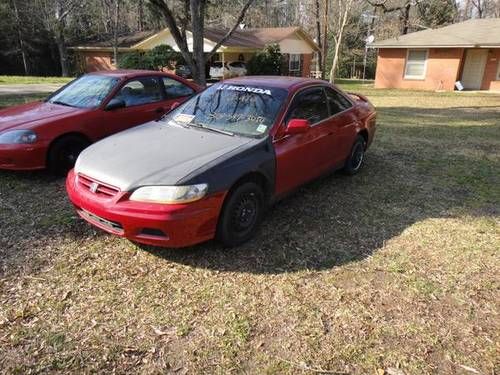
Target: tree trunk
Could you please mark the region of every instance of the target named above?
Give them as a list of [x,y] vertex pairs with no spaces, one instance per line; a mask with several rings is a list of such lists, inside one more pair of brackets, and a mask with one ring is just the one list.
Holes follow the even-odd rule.
[[118,35],[119,15],[119,0],[115,0],[114,18],[113,33],[113,52],[115,64],[115,67],[118,68]]
[[204,43],[204,23],[205,5],[204,1],[196,0],[190,0],[191,19],[193,43],[193,56],[195,69],[193,73],[193,77],[196,82],[204,86],[206,85],[205,66]]
[[322,53],[321,51],[322,59],[321,64],[323,68],[322,73],[322,79],[325,79],[326,62],[328,46],[327,40],[328,30],[328,25],[329,21],[328,17],[329,7],[329,1],[331,0],[325,0],[324,17],[323,32]]
[[409,22],[411,6],[411,2],[409,2],[405,7],[403,11],[403,21],[402,34],[404,35],[408,33],[409,29]]
[[330,83],[334,84],[336,71],[339,59],[340,53],[340,49],[343,38],[343,34],[349,15],[350,8],[352,4],[349,0],[339,0],[338,7],[340,10],[341,6],[341,2],[345,2],[344,4],[345,8],[343,12],[340,17],[339,26],[336,31],[336,35],[334,36],[335,44],[334,56],[330,73]]
[[142,32],[144,29],[144,0],[139,0],[138,3],[138,21],[137,23],[138,31]]
[[64,77],[68,77],[69,75],[68,58],[67,49],[64,36],[64,27],[61,25],[56,25],[56,34],[55,39],[58,50],[61,69],[61,75]]
[[319,51],[317,54],[318,63],[318,67],[321,72],[323,72],[322,50],[321,30],[320,9],[320,0],[315,0],[315,9],[316,29],[316,33],[317,37],[316,37],[319,49]]
[[16,0],[12,1],[16,23],[16,28],[21,55],[22,58],[24,71],[25,75],[29,75],[29,69],[26,50],[25,44],[22,33],[21,27],[21,23],[20,19],[17,5]]

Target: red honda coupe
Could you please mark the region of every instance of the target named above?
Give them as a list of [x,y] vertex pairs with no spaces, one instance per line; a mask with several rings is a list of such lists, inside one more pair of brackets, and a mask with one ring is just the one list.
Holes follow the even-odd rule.
[[91,146],[80,155],[74,169],[67,177],[67,191],[80,216],[92,224],[106,231],[141,243],[169,247],[189,246],[215,237],[228,246],[237,246],[253,236],[268,205],[305,183],[323,174],[341,168],[348,174],[356,174],[363,164],[365,152],[372,142],[376,127],[376,110],[363,95],[347,94],[323,81],[288,77],[244,77],[225,81],[213,85],[176,108],[161,119],[117,134]]
[[80,152],[90,144],[105,137],[146,122],[158,119],[173,108],[201,90],[199,86],[180,77],[162,72],[120,70],[87,74],[71,82],[41,102],[36,102],[0,110],[0,169],[13,170],[32,170],[48,168],[54,173],[63,174],[72,168]]

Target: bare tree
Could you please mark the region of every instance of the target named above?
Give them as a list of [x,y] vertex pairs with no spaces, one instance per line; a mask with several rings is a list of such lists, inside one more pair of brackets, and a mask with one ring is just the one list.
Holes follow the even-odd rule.
[[383,13],[390,13],[398,11],[400,12],[401,30],[401,34],[406,34],[409,32],[410,20],[410,14],[412,6],[419,4],[423,0],[405,0],[397,5],[393,6],[387,6],[387,0],[366,0],[368,4],[378,8],[382,9]]
[[478,18],[483,18],[484,12],[485,1],[477,0],[471,0],[471,2],[473,6],[476,10],[477,12]]
[[12,5],[14,12],[15,19],[16,21],[15,26],[17,34],[20,51],[23,63],[23,66],[25,75],[29,75],[29,68],[27,59],[27,55],[25,43],[23,35],[21,28],[21,22],[19,14],[19,12],[17,4],[17,0],[12,0]]
[[45,18],[46,28],[52,32],[58,49],[62,76],[67,77],[69,74],[69,65],[65,31],[67,18],[81,3],[77,0],[41,0],[42,4],[42,8],[45,14]]
[[332,12],[335,11],[335,15],[333,31],[333,36],[335,44],[334,55],[332,65],[330,72],[330,82],[334,83],[337,68],[340,55],[340,50],[343,39],[344,34],[344,30],[349,19],[350,15],[354,2],[354,0],[335,0],[335,9],[332,9]]
[[[233,27],[220,39],[209,53],[205,56],[204,49],[204,37],[205,19],[207,0],[185,0],[182,9],[182,13],[176,15],[165,0],[149,0],[164,16],[167,25],[180,51],[193,73],[193,77],[196,82],[202,85],[206,85],[205,68],[206,62],[232,34],[243,20],[247,11],[254,0],[247,0],[240,12]],[[193,41],[192,54],[188,49],[187,32],[188,26],[191,32]]]

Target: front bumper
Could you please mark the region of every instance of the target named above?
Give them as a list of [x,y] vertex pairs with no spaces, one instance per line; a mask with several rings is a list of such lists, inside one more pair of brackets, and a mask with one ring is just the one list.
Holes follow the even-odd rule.
[[214,238],[219,214],[225,197],[225,193],[219,193],[206,197],[201,200],[187,204],[172,205],[148,203],[129,201],[129,192],[119,192],[113,197],[101,197],[84,188],[76,181],[74,171],[70,171],[66,181],[67,192],[80,217],[95,226],[109,233],[123,237],[140,243],[157,246],[176,248],[191,246]]
[[46,156],[47,148],[45,144],[33,144],[0,145],[0,169],[9,170],[36,170],[45,168],[46,160]]

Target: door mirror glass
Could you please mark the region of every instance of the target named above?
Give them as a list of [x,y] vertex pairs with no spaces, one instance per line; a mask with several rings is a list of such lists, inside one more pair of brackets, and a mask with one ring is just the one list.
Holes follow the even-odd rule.
[[286,134],[292,135],[295,134],[300,134],[304,133],[308,131],[310,127],[310,121],[305,119],[291,119],[288,123],[286,130]]
[[127,107],[125,101],[117,98],[112,98],[106,106],[105,110],[108,111],[114,110]]

